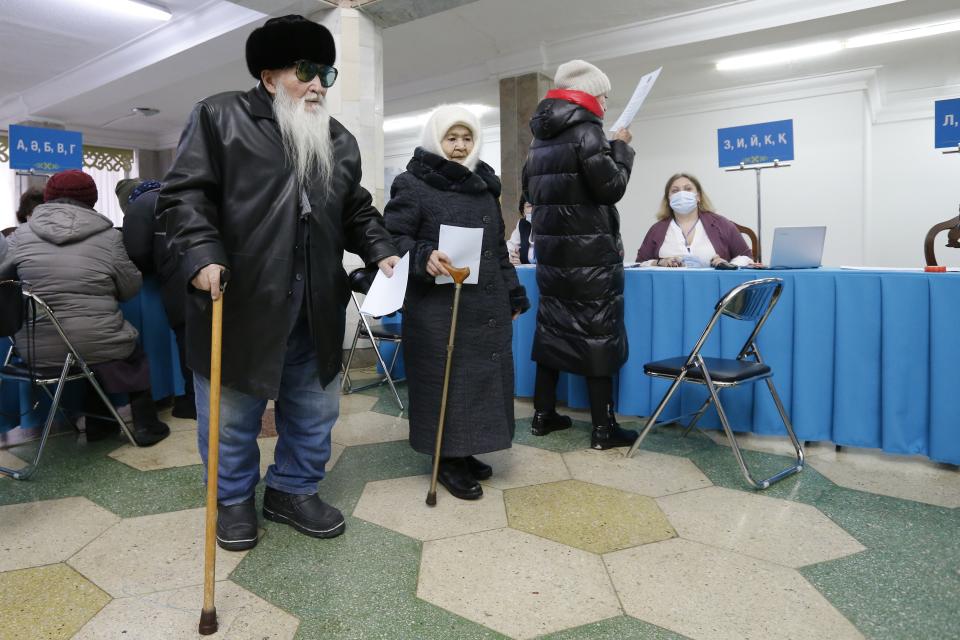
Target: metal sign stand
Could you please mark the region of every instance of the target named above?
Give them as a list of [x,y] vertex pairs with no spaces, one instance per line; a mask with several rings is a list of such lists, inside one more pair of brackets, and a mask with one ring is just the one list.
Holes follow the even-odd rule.
[[738,167],[724,170],[727,172],[738,172],[750,170],[754,171],[756,176],[757,202],[757,221],[758,255],[753,258],[758,262],[762,262],[762,214],[761,191],[761,171],[767,169],[776,169],[790,167],[790,164],[781,163],[778,159],[774,159],[772,163],[764,164],[756,164],[748,165],[742,162]]

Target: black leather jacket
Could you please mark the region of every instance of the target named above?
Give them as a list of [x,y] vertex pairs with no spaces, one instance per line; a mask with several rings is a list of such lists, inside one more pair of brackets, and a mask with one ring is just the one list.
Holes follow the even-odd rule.
[[[346,306],[350,293],[342,262],[344,250],[359,254],[369,266],[396,253],[379,212],[373,207],[370,194],[361,186],[361,158],[355,138],[336,120],[329,121],[335,156],[330,192],[323,193],[318,184],[308,190],[310,211],[307,225],[297,223],[301,212],[300,191],[293,172],[287,163],[270,96],[260,85],[246,93],[230,92],[204,99],[195,107],[183,132],[174,164],[164,180],[156,211],[165,220],[168,241],[179,260],[180,268],[188,278],[208,264],[223,264],[231,271],[224,301],[222,382],[230,388],[263,398],[277,398],[294,306],[291,293],[295,273],[305,277],[305,300],[317,353],[320,381],[326,386],[340,370]],[[209,378],[210,365],[211,303],[209,295],[191,289],[186,308],[188,366],[195,372]],[[304,265],[294,264],[295,247],[302,242],[306,248]]]

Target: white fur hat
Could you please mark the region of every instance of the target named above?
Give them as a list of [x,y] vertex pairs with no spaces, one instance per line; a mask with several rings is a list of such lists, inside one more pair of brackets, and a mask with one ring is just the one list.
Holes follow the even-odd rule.
[[596,96],[600,96],[609,92],[611,88],[611,84],[607,75],[595,66],[585,61],[577,59],[564,63],[558,67],[554,80],[557,88],[580,91]]
[[441,142],[448,131],[454,126],[461,125],[467,128],[472,132],[474,140],[474,147],[462,164],[472,171],[475,169],[480,159],[480,153],[482,145],[482,130],[476,116],[462,105],[453,104],[438,106],[430,116],[423,129],[421,146],[427,151],[446,158],[441,146]]

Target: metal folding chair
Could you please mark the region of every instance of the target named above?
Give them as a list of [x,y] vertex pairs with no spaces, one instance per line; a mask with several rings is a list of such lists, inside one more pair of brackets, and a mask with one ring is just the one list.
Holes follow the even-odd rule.
[[[401,411],[405,409],[395,384],[401,382],[405,379],[393,379],[393,371],[402,348],[402,323],[398,321],[388,322],[376,317],[373,322],[361,312],[361,301],[357,294],[366,296],[376,274],[376,268],[361,268],[350,272],[349,279],[353,303],[359,316],[352,345],[345,365],[342,380],[342,393],[347,394],[388,383]],[[360,386],[353,386],[349,373],[360,338],[369,340],[384,374],[379,380]],[[389,367],[385,362],[380,347],[381,342],[393,343],[395,347]]]
[[[90,416],[116,420],[132,445],[138,446],[129,427],[115,409],[83,358],[69,340],[51,309],[40,297],[28,290],[22,290],[21,295],[24,303],[21,308],[20,326],[26,324],[31,331],[32,323],[43,318],[49,321],[55,329],[67,351],[63,366],[58,370],[35,370],[22,353],[18,353],[15,345],[9,348],[0,371],[0,381],[25,382],[41,388],[49,398],[51,403],[42,432],[39,446],[33,461],[23,468],[18,470],[0,467],[0,473],[18,480],[26,480],[35,474],[58,411],[69,421],[59,405],[64,387],[70,381],[86,379],[100,397],[110,412],[110,416]],[[0,287],[20,287],[21,283],[10,281],[0,282]],[[52,394],[49,386],[55,386]]]
[[[626,455],[632,457],[656,422],[672,396],[683,382],[705,385],[709,391],[709,395],[686,427],[688,433],[711,405],[715,405],[723,428],[735,457],[747,482],[756,489],[765,489],[774,483],[803,469],[804,453],[773,384],[771,368],[764,363],[756,343],[757,337],[781,295],[783,285],[781,278],[766,278],[743,283],[726,293],[716,305],[714,314],[689,355],[647,363],[643,369],[648,376],[674,380],[665,395],[647,421],[638,438]],[[796,453],[796,463],[762,481],[756,481],[748,468],[719,398],[720,390],[754,382],[765,381]],[[721,316],[743,321],[754,322],[755,326],[735,359],[702,357],[701,351]]]

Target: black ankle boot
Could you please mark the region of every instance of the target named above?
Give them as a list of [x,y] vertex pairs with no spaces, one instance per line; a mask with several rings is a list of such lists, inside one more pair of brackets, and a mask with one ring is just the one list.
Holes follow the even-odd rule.
[[483,494],[482,487],[472,475],[465,458],[444,458],[440,460],[438,475],[438,480],[453,496],[465,500],[475,500],[481,498]]
[[617,422],[611,410],[608,415],[608,421],[606,425],[594,426],[591,436],[591,448],[597,450],[604,450],[617,447],[630,446],[635,442],[639,435],[636,431],[628,430],[621,428]]
[[493,471],[491,466],[472,456],[467,456],[465,460],[467,468],[472,477],[477,480],[484,480],[489,479],[492,475]]
[[131,409],[134,425],[134,437],[139,446],[150,446],[159,442],[170,434],[169,426],[159,420],[156,407],[149,390],[129,392]]
[[240,551],[253,548],[257,544],[258,538],[257,517],[255,507],[254,497],[252,496],[240,503],[227,506],[218,503],[216,530],[217,545],[228,551]]
[[548,412],[544,411],[536,411],[531,424],[531,433],[535,436],[545,436],[552,432],[566,429],[572,426],[572,421],[570,417],[558,414],[554,409]]

